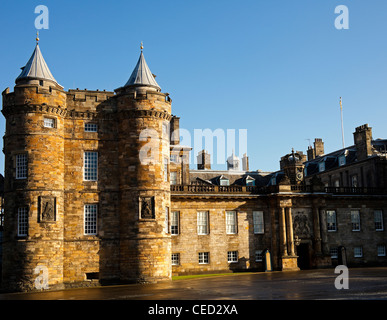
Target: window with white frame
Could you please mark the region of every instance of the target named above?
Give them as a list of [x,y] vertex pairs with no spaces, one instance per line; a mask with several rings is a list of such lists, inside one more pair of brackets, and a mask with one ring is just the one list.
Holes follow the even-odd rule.
[[171,154],[170,157],[170,162],[177,163],[178,163],[178,155],[174,154]]
[[375,230],[378,231],[382,231],[384,230],[383,219],[383,214],[382,210],[376,210],[375,209],[374,214]]
[[377,248],[377,255],[380,256],[384,256],[382,257],[386,256],[386,249],[385,245],[378,245]]
[[255,261],[257,262],[259,262],[263,261],[263,250],[256,250],[255,253]]
[[209,262],[209,252],[199,252],[198,255],[198,260],[199,264],[208,264]]
[[228,263],[234,263],[238,262],[238,251],[228,251],[227,254],[227,259]]
[[263,234],[264,232],[264,222],[263,211],[254,211],[253,214],[253,224],[254,234]]
[[98,127],[96,123],[85,123],[84,131],[87,132],[97,132]]
[[354,257],[362,257],[363,255],[362,247],[360,246],[356,247],[354,247]]
[[178,235],[179,233],[179,211],[173,211],[171,215],[171,228],[171,235]]
[[98,152],[93,152],[89,151],[91,152],[84,152],[84,180],[87,181],[97,181],[98,173]]
[[170,184],[173,185],[177,185],[177,172],[175,171],[171,171],[170,174]]
[[229,234],[236,234],[237,232],[237,216],[236,211],[226,211],[226,233]]
[[19,207],[18,210],[18,214],[17,235],[20,237],[24,237],[28,235],[28,208],[26,207]]
[[336,211],[332,210],[328,210],[326,211],[327,221],[327,231],[329,232],[333,232],[337,231],[336,218]]
[[179,265],[180,263],[180,254],[178,253],[172,253],[171,258],[172,265]]
[[168,158],[164,158],[164,181],[167,182],[168,180]]
[[87,235],[96,235],[97,233],[97,204],[87,204],[85,205],[84,206],[84,234]]
[[166,207],[165,210],[165,216],[164,231],[165,233],[169,233],[169,207]]
[[351,213],[351,217],[352,231],[360,231],[360,212],[357,210],[352,210]]
[[337,259],[338,257],[338,247],[331,247],[330,250],[330,255],[332,259]]
[[198,235],[205,235],[209,233],[208,223],[209,215],[208,211],[200,211],[198,212],[197,213],[197,231]]
[[319,170],[319,172],[325,171],[325,162],[320,162],[318,166]]
[[55,128],[55,119],[53,118],[44,118],[44,127],[49,128]]
[[27,156],[26,152],[21,154],[17,154],[16,157],[15,162],[16,160],[16,179],[26,179],[27,177],[27,167],[28,163]]

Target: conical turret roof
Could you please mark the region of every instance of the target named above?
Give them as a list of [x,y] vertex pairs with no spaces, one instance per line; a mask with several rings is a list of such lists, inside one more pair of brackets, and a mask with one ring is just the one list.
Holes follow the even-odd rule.
[[38,43],[37,43],[34,51],[31,57],[27,63],[22,69],[21,74],[16,78],[15,82],[17,83],[23,79],[30,79],[49,80],[58,84],[49,69],[44,59],[40,49]]
[[126,88],[126,86],[137,85],[141,85],[155,87],[160,90],[161,90],[160,86],[158,84],[155,79],[155,77],[150,70],[147,64],[144,56],[142,50],[138,61],[129,79],[125,85]]

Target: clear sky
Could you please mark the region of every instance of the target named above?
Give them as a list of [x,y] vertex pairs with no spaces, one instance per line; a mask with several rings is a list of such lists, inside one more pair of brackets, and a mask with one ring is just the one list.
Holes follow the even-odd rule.
[[[148,64],[163,92],[168,92],[173,100],[172,113],[180,117],[180,125],[194,136],[194,129],[231,130],[247,129],[247,152],[250,158],[250,170],[278,171],[280,157],[294,149],[306,152],[309,142],[317,138],[323,138],[326,153],[342,148],[339,98],[343,97],[345,145],[352,145],[355,127],[367,123],[373,127],[373,138],[387,138],[387,40],[387,0],[243,0],[239,1],[219,0],[161,0],[135,1],[128,0],[100,1],[16,0],[2,2],[0,9],[1,42],[0,59],[0,91],[8,87],[13,91],[14,81],[33,52],[35,44],[35,6],[46,5],[49,10],[49,30],[40,30],[40,47],[53,76],[66,89],[114,90],[126,83],[139,57],[140,41],[144,41],[144,53]],[[349,29],[335,29],[335,7],[346,4],[349,11]],[[0,116],[0,133],[5,132],[5,120]],[[3,172],[4,155],[0,153],[0,172]],[[225,169],[225,163],[212,168]]]

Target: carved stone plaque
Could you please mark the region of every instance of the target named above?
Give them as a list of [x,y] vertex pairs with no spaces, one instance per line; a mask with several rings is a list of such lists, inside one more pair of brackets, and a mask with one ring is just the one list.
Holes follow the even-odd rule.
[[155,219],[154,201],[154,197],[140,197],[139,202],[139,215],[140,219]]
[[40,196],[38,202],[38,211],[39,215],[38,216],[39,222],[52,222],[56,221],[56,199],[55,197],[47,196]]
[[300,237],[301,238],[309,238],[311,235],[311,230],[309,221],[308,216],[306,213],[302,212],[296,212],[295,217],[294,215],[293,222],[294,234]]

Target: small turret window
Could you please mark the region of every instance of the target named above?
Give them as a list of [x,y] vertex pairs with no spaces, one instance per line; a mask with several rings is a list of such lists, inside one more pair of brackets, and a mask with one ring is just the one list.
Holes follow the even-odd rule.
[[55,119],[53,118],[44,118],[44,127],[49,128],[55,128]]
[[24,237],[28,235],[28,208],[26,207],[19,207],[18,210],[18,216],[17,233],[19,237]]
[[95,123],[85,123],[85,132],[97,132],[97,124]]
[[16,157],[16,179],[26,179],[27,177],[27,164],[28,166],[27,154],[25,153],[21,154],[17,154]]

